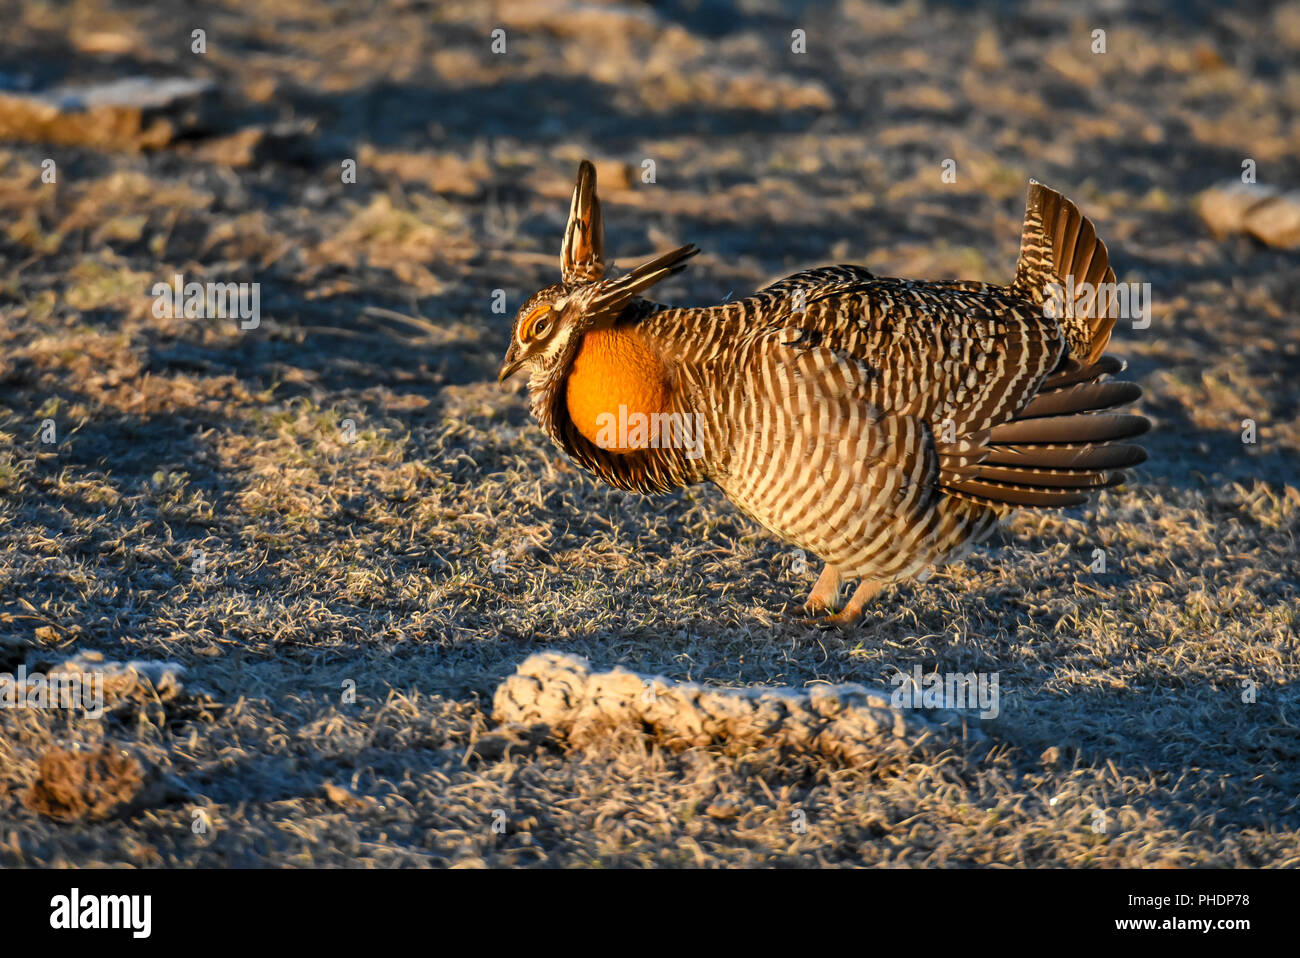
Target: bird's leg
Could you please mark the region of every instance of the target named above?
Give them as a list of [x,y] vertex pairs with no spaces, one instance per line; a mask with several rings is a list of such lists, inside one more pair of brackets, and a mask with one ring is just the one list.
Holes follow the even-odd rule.
[[842,579],[840,573],[828,562],[824,567],[804,604],[805,612],[814,613],[829,612],[834,609],[839,597],[840,588]]
[[830,627],[843,627],[855,624],[862,615],[865,605],[877,594],[883,589],[886,583],[873,580],[864,579],[860,582],[847,603],[841,611],[824,619],[820,624]]

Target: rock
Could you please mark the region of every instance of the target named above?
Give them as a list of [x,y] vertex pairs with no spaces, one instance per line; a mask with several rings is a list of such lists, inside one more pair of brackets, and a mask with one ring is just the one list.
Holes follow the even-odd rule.
[[1251,207],[1246,216],[1246,231],[1269,246],[1286,249],[1300,248],[1300,190],[1284,194],[1272,196]]
[[217,88],[212,81],[198,79],[130,77],[104,83],[58,87],[44,91],[26,92],[0,91],[0,139],[128,150],[158,149],[169,144],[179,136],[208,128]]
[[[977,741],[986,735],[978,728],[978,716],[972,710],[894,708],[888,691],[851,684],[815,687],[811,690],[784,688],[721,689],[642,675],[619,668],[593,673],[585,659],[555,651],[532,654],[495,691],[493,715],[501,734],[520,735],[523,728],[540,729],[572,746],[582,747],[624,729],[646,733],[674,752],[694,747],[717,746],[734,753],[769,747],[808,752],[849,767],[864,764],[898,740],[911,745],[933,736]],[[501,746],[487,736],[480,740],[479,753]]]
[[1216,237],[1221,239],[1227,236],[1244,231],[1246,211],[1263,197],[1262,187],[1242,183],[1238,181],[1231,181],[1203,191],[1196,199],[1198,213]]
[[1284,194],[1269,186],[1231,181],[1203,191],[1196,199],[1198,213],[1217,238],[1246,232],[1269,246],[1286,249],[1300,248],[1300,190]]

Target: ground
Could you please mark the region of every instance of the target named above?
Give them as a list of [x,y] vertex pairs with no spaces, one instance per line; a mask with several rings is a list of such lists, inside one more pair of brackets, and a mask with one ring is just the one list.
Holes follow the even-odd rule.
[[[1300,512],[1300,271],[1295,253],[1207,230],[1194,197],[1254,162],[1260,184],[1300,187],[1300,6],[1024,3],[987,12],[965,3],[362,3],[231,0],[215,8],[89,0],[0,3],[0,88],[137,75],[212,78],[221,88],[220,128],[144,152],[0,140],[0,671],[44,670],[77,654],[184,665],[183,690],[138,684],[100,720],[54,709],[0,709],[0,865],[758,865],[1297,866],[1300,856],[1300,692],[1296,683]],[[605,488],[569,466],[530,420],[521,383],[503,391],[494,380],[515,308],[554,279],[573,174],[584,155],[600,168],[609,254],[625,262],[690,241],[705,251],[658,293],[672,303],[713,303],[809,265],[858,261],[880,275],[1008,281],[1014,265],[1026,181],[1032,176],[1071,196],[1097,224],[1120,279],[1152,284],[1151,325],[1121,321],[1113,344],[1143,388],[1150,461],[1086,508],[1017,515],[970,559],[880,595],[857,629],[828,633],[800,624],[798,605],[818,572],[703,486],[651,500]],[[985,735],[883,744],[874,760],[838,765],[795,749],[673,748],[634,728],[575,746],[551,738],[490,750],[493,691],[526,657],[543,649],[722,689],[854,682],[886,688],[897,670],[998,673],[1003,700]],[[261,321],[154,316],[153,285],[180,273],[193,282],[260,282]]]

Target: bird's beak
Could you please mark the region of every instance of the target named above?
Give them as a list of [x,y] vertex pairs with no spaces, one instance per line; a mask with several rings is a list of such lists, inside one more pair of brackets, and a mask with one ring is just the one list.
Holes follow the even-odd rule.
[[498,374],[498,384],[504,384],[507,379],[521,368],[524,360],[521,358],[511,358],[514,353],[513,347],[507,354]]

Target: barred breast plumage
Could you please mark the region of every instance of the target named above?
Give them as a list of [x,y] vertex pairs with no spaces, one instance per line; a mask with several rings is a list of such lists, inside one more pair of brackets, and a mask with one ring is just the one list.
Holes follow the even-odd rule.
[[[1072,506],[1123,478],[1122,468],[1144,461],[1143,449],[1124,442],[1149,428],[1144,417],[1106,412],[1140,397],[1137,385],[1109,380],[1124,364],[1104,354],[1114,322],[1114,280],[1105,246],[1072,202],[1031,181],[1018,272],[1009,287],[967,282],[916,282],[876,277],[858,265],[802,271],[739,301],[698,309],[668,308],[638,295],[683,266],[697,250],[690,245],[656,258],[618,279],[604,279],[603,228],[593,166],[582,163],[561,254],[562,282],[533,295],[518,312],[501,379],[527,365],[532,408],[539,423],[577,464],[618,487],[647,494],[710,479],[743,511],[783,539],[820,557],[827,564],[805,605],[814,612],[834,609],[844,577],[861,581],[847,605],[824,622],[852,623],[879,588],[961,556],[1016,507]],[[623,368],[608,356],[638,356]],[[611,431],[592,435],[598,420]]]

